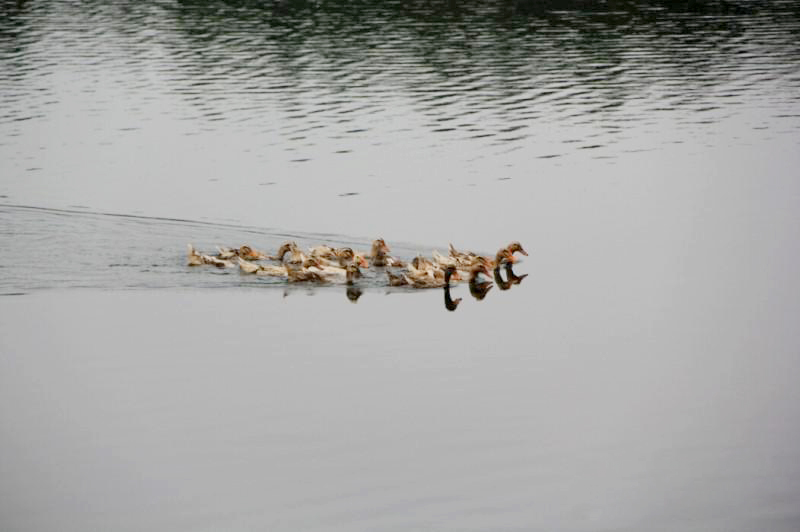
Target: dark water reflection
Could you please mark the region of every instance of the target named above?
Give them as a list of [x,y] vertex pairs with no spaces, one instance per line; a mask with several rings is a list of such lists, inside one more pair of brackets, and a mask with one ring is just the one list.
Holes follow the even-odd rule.
[[[596,156],[615,157],[628,150],[645,149],[695,135],[694,126],[722,122],[743,111],[736,106],[760,102],[772,108],[766,121],[783,120],[791,131],[797,131],[796,103],[800,86],[798,74],[798,8],[796,2],[575,2],[193,2],[155,3],[6,3],[7,14],[0,23],[3,98],[0,105],[5,142],[27,131],[22,121],[54,121],[50,109],[65,97],[78,106],[72,112],[94,114],[110,110],[103,86],[109,80],[126,99],[127,124],[110,124],[118,133],[146,127],[149,105],[177,97],[181,103],[164,111],[175,120],[199,121],[195,135],[239,127],[267,143],[280,142],[285,159],[302,163],[328,153],[343,154],[365,152],[370,144],[423,141],[430,150],[447,151],[448,142],[491,153],[536,146],[538,157],[556,157],[591,149]],[[676,129],[667,139],[648,130],[669,115]],[[65,94],[60,84],[64,75],[81,75],[78,94]]]

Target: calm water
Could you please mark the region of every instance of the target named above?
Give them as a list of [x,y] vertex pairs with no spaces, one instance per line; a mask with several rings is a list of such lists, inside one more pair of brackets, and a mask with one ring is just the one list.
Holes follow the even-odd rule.
[[[645,530],[796,531],[800,526],[800,339],[795,329],[800,313],[800,11],[796,2],[551,2],[0,2],[0,294],[0,528],[4,531],[85,530]],[[444,310],[442,292],[389,291],[370,275],[355,306],[342,287],[288,289],[280,283],[183,265],[186,242],[206,250],[245,243],[272,251],[285,239],[365,248],[380,235],[403,257],[455,245],[487,253],[518,239],[532,254],[519,268],[525,283],[476,302],[462,286],[453,293],[464,300],[454,314]]]

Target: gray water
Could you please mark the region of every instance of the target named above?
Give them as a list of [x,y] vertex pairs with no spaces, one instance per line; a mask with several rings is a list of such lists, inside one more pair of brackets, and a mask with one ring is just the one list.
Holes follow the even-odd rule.
[[[0,530],[655,530],[794,531],[800,528],[800,341],[795,327],[800,315],[800,10],[795,2],[585,2],[555,0],[543,2],[0,2],[0,342]],[[374,271],[361,283],[357,299],[340,287],[288,287],[281,282],[184,264],[187,242],[205,250],[247,243],[270,252],[286,239],[367,248],[380,235],[404,258],[454,245],[486,253],[519,239],[532,254],[516,268],[526,281],[477,301],[460,285],[456,313],[445,310],[441,291],[390,290]]]

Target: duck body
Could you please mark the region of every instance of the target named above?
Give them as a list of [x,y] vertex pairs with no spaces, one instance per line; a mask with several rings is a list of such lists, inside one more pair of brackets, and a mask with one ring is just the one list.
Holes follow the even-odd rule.
[[241,258],[238,258],[238,264],[241,271],[247,274],[253,274],[261,276],[280,276],[285,277],[289,275],[285,266],[281,266],[269,264],[266,265],[262,264],[256,264],[245,260]]
[[233,262],[204,254],[200,253],[190,244],[188,244],[187,253],[187,263],[189,266],[212,265],[221,268],[233,268],[236,266]]
[[404,276],[409,285],[415,288],[440,288],[448,286],[451,279],[456,280],[460,279],[460,277],[457,269],[451,266],[450,266],[444,270],[441,279],[434,274],[427,272],[423,275],[416,275],[409,272]]

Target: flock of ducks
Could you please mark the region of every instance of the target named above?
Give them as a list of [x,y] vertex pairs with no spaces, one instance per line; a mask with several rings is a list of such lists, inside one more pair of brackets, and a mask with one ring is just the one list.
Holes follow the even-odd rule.
[[[419,255],[409,262],[391,256],[389,247],[381,237],[373,242],[369,253],[356,252],[350,247],[334,248],[324,245],[316,246],[304,252],[292,241],[283,243],[273,256],[246,245],[236,248],[217,248],[217,253],[213,255],[199,253],[192,245],[188,245],[188,266],[212,265],[221,268],[239,268],[242,273],[260,276],[280,277],[291,283],[341,283],[352,287],[362,275],[362,269],[379,268],[385,270],[388,286],[405,286],[416,289],[445,288],[445,305],[453,311],[461,299],[451,300],[449,293],[451,283],[467,280],[471,294],[478,299],[483,299],[493,284],[492,279],[503,290],[515,284],[519,284],[526,275],[516,276],[511,267],[517,260],[514,253],[528,255],[519,242],[514,242],[498,250],[494,257],[481,255],[470,251],[459,251],[449,244],[449,255],[443,255],[435,250],[430,258]],[[506,278],[502,277],[501,270],[505,268]]]

